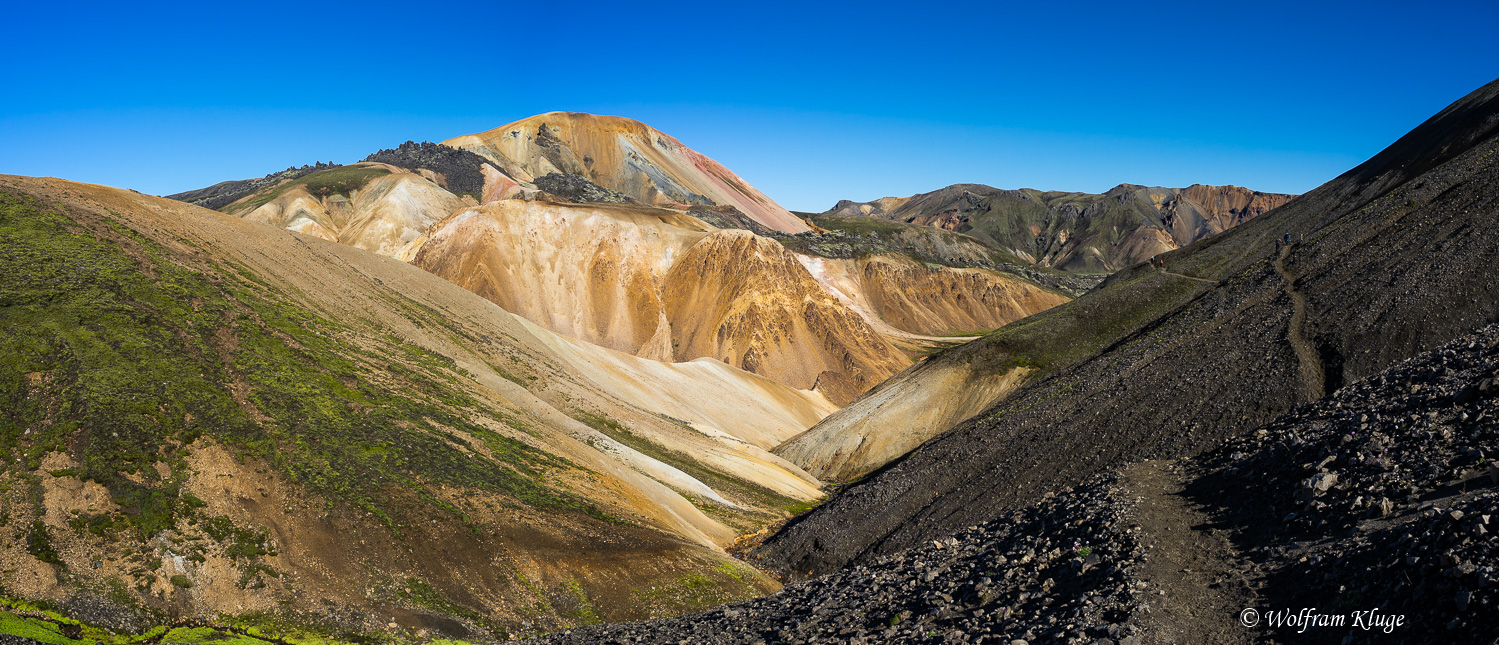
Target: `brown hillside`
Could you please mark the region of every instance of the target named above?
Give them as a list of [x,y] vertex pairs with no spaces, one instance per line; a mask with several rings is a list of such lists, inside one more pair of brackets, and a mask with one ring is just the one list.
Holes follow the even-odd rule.
[[115,615],[187,617],[277,610],[289,619],[355,634],[375,629],[487,639],[550,630],[590,620],[618,620],[673,613],[774,588],[774,583],[722,555],[721,546],[784,515],[783,508],[818,495],[816,480],[764,450],[830,410],[821,399],[717,362],[666,365],[579,343],[529,324],[456,285],[396,260],[175,202],[110,188],[45,179],[0,177],[0,261],[13,276],[0,289],[0,361],[3,403],[25,430],[0,434],[0,514],[1,585],[24,599],[111,607]]
[[[741,231],[714,231],[696,219],[668,210],[626,205],[570,205],[508,200],[461,212],[434,227],[415,254],[413,262],[547,328],[584,340],[647,358],[678,362],[707,356],[805,391],[824,381],[822,393],[840,404],[904,367],[908,360],[863,321],[825,292],[788,251],[776,242]],[[843,384],[831,391],[827,383]]]

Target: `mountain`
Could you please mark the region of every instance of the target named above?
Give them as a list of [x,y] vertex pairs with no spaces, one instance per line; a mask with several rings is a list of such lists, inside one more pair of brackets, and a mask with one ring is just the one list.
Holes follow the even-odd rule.
[[[851,563],[862,563],[997,517],[1116,465],[1144,459],[1193,455],[1396,363],[1499,319],[1499,239],[1490,220],[1499,205],[1499,81],[1462,98],[1368,161],[1307,194],[1221,234],[1164,255],[1165,271],[1142,265],[1119,271],[1089,294],[906,372],[903,379],[940,383],[942,368],[964,371],[963,361],[983,354],[985,375],[1010,367],[1036,368],[1045,374],[854,484],[768,540],[756,553],[767,566],[802,575],[828,572]],[[889,427],[917,412],[899,403],[862,407],[865,428]],[[894,381],[866,395],[873,399]]]
[[457,137],[443,142],[449,146],[474,152],[493,162],[517,181],[532,182],[551,173],[577,176],[646,204],[685,209],[695,206],[725,205],[734,207],[763,226],[789,234],[809,231],[806,224],[717,162],[683,145],[676,139],[642,123],[630,119],[569,112],[553,112],[517,121],[482,133]]
[[869,217],[920,224],[965,233],[1021,260],[1042,266],[1087,273],[1112,272],[1229,229],[1287,202],[1295,196],[1254,191],[1242,187],[1194,185],[1186,188],[1144,187],[1124,183],[1101,195],[1028,189],[1004,190],[976,184],[960,184],[904,198],[888,197],[870,202],[841,201],[822,217]]
[[[1104,274],[1076,274],[1030,265],[1027,261],[1000,250],[971,236],[934,227],[872,217],[822,214],[805,214],[808,221],[819,227],[816,232],[789,236],[767,231],[760,234],[773,236],[798,254],[834,259],[851,259],[878,256],[906,256],[929,266],[938,265],[955,268],[977,268],[1008,275],[1072,297],[1082,295],[1102,281]],[[717,223],[712,214],[694,210],[692,214],[719,227],[745,227]]]
[[[3,176],[0,184],[0,308],[0,411],[0,584],[31,612],[40,606],[137,634],[153,626],[206,615],[283,633],[362,638],[371,631],[485,639],[536,633],[588,622],[672,614],[774,589],[776,583],[723,553],[736,536],[758,530],[819,495],[817,481],[767,450],[832,410],[824,399],[712,360],[672,363],[647,360],[556,335],[432,274],[400,261],[175,201],[60,180]],[[371,173],[370,184],[396,174]]]
[[[923,243],[928,236],[906,236],[881,259],[863,258],[858,266],[829,263],[841,275],[860,275],[837,285],[814,279],[805,266],[806,236],[821,237],[725,169],[646,125],[625,119],[568,113],[536,116],[488,133],[451,140],[451,145],[407,142],[348,166],[303,168],[176,195],[177,199],[218,203],[225,213],[416,263],[552,331],[628,353],[669,362],[711,357],[842,404],[908,365],[912,357],[955,342],[930,335],[985,331],[1067,299],[1036,287],[1021,272],[1004,277],[974,246]],[[915,265],[900,255],[908,248],[944,255],[961,246],[960,270]],[[725,199],[664,200],[658,188],[685,186]],[[771,238],[718,230],[697,215],[717,224],[759,232]],[[574,158],[588,160],[589,178],[573,164]]]

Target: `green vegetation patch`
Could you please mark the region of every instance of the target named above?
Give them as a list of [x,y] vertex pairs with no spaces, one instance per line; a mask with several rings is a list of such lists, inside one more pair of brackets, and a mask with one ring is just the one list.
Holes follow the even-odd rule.
[[241,204],[228,206],[230,212],[249,212],[273,200],[297,186],[305,186],[309,193],[318,197],[326,197],[336,194],[348,196],[356,190],[361,189],[373,179],[390,174],[390,170],[377,166],[342,166],[332,169],[315,172],[252,196]]
[[1046,373],[1066,367],[1096,354],[1115,342],[1186,303],[1206,289],[1205,283],[1179,278],[1147,274],[1136,279],[1093,292],[1073,302],[1012,323],[978,341],[999,349],[1008,358],[1000,368],[1026,367]]
[[[76,626],[61,624],[36,618],[21,616],[0,609],[0,634],[19,637],[53,645],[92,645],[94,641],[80,640],[81,633]],[[70,636],[64,632],[65,628],[74,635]]]
[[[583,512],[604,520],[609,517],[581,498],[546,486],[547,470],[574,467],[566,461],[469,421],[471,415],[489,414],[463,390],[451,360],[373,331],[347,328],[300,307],[242,267],[187,267],[172,262],[168,250],[108,219],[79,213],[76,220],[50,212],[23,197],[0,194],[0,315],[0,460],[6,470],[35,471],[47,453],[66,450],[80,466],[65,473],[106,486],[122,514],[77,519],[102,535],[131,530],[137,538],[148,538],[194,512],[203,502],[184,494],[187,445],[209,436],[246,457],[262,459],[290,481],[378,516],[399,535],[398,511],[433,506],[467,520],[459,510],[438,500],[428,487],[441,484],[499,492],[535,508]],[[495,458],[462,449],[462,434],[485,442]],[[27,545],[41,559],[49,552],[44,529]]]

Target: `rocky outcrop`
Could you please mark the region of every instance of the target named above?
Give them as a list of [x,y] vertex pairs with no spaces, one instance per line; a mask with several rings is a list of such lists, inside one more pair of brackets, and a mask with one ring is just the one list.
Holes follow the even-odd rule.
[[446,190],[458,196],[465,195],[483,201],[486,182],[486,170],[495,170],[490,162],[471,152],[429,142],[417,143],[409,140],[394,149],[382,149],[366,157],[363,161],[384,164],[417,172],[427,171],[432,174],[431,179]]
[[320,171],[338,168],[341,164],[318,162],[311,165],[304,165],[300,167],[290,167],[285,170],[272,173],[259,178],[221,182],[208,187],[170,195],[167,198],[185,202],[211,209],[218,210],[240,199],[259,191],[272,188],[284,182],[292,181],[309,174]]
[[553,112],[517,121],[480,134],[462,136],[443,142],[447,145],[473,151],[493,161],[511,176],[526,183],[552,173],[575,175],[646,204],[681,209],[718,205],[733,206],[762,225],[782,232],[797,233],[809,230],[806,224],[717,162],[689,148],[672,137],[642,123],[624,118],[565,112]]
[[534,182],[539,188],[547,193],[575,203],[635,203],[631,198],[593,183],[579,176],[559,173],[552,173],[536,178]]

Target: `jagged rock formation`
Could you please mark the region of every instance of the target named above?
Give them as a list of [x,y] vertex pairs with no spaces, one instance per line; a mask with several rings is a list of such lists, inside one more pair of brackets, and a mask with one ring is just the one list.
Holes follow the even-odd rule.
[[177,202],[99,186],[0,176],[0,266],[10,277],[0,287],[0,489],[0,581],[9,593],[66,607],[101,607],[134,623],[274,611],[292,623],[355,636],[375,629],[479,639],[532,634],[582,622],[665,615],[775,588],[775,583],[724,555],[721,548],[819,494],[816,480],[765,450],[832,409],[824,400],[713,360],[667,365],[595,347],[541,329],[446,281],[402,262]]
[[483,158],[471,152],[429,142],[416,143],[408,140],[396,148],[380,150],[366,157],[363,162],[381,163],[420,173],[454,195],[462,196],[466,195],[478,200],[483,200],[486,183],[486,170],[492,173],[499,170]]
[[536,178],[534,182],[539,188],[547,193],[575,203],[635,203],[631,198],[593,183],[579,176],[559,173],[552,173]]
[[[1047,493],[1080,482],[1110,465],[1143,458],[1193,455],[1327,392],[1499,319],[1499,236],[1487,222],[1499,204],[1499,81],[1458,101],[1370,160],[1302,197],[1218,236],[1166,255],[1166,272],[1142,266],[1114,274],[1103,286],[1078,299],[995,334],[980,345],[1003,353],[992,360],[1039,368],[1045,376],[1017,390],[990,409],[945,432],[893,464],[850,487],[767,542],[760,552],[770,565],[799,574],[827,572],[851,562],[866,562],[1028,504]],[[1322,387],[1306,383],[1300,361],[1316,358]],[[1288,231],[1294,246],[1276,248]],[[873,409],[868,423],[877,424],[883,411]],[[1071,327],[1074,335],[1049,333]],[[1298,354],[1298,344],[1316,349]]]
[[881,218],[931,226],[967,234],[1030,263],[1078,272],[1111,272],[1229,229],[1289,201],[1294,196],[1253,191],[1241,187],[1195,185],[1185,188],[1146,187],[1122,184],[1101,195],[1028,189],[1004,190],[976,184],[960,184],[905,198],[889,197],[870,202],[841,201],[824,216]]
[[462,211],[434,227],[414,255],[413,263],[554,331],[631,354],[666,361],[710,357],[803,390],[816,389],[840,404],[904,367],[909,362],[855,314],[827,294],[786,249],[771,240],[741,231],[714,231],[696,219],[669,210],[621,205],[576,206],[511,200]]
[[672,137],[639,122],[624,118],[565,112],[553,112],[517,121],[480,134],[457,137],[443,144],[472,151],[486,157],[518,181],[529,182],[552,173],[575,175],[646,204],[686,210],[695,206],[725,205],[734,207],[766,227],[788,233],[808,231],[806,224],[717,162],[690,149]]

